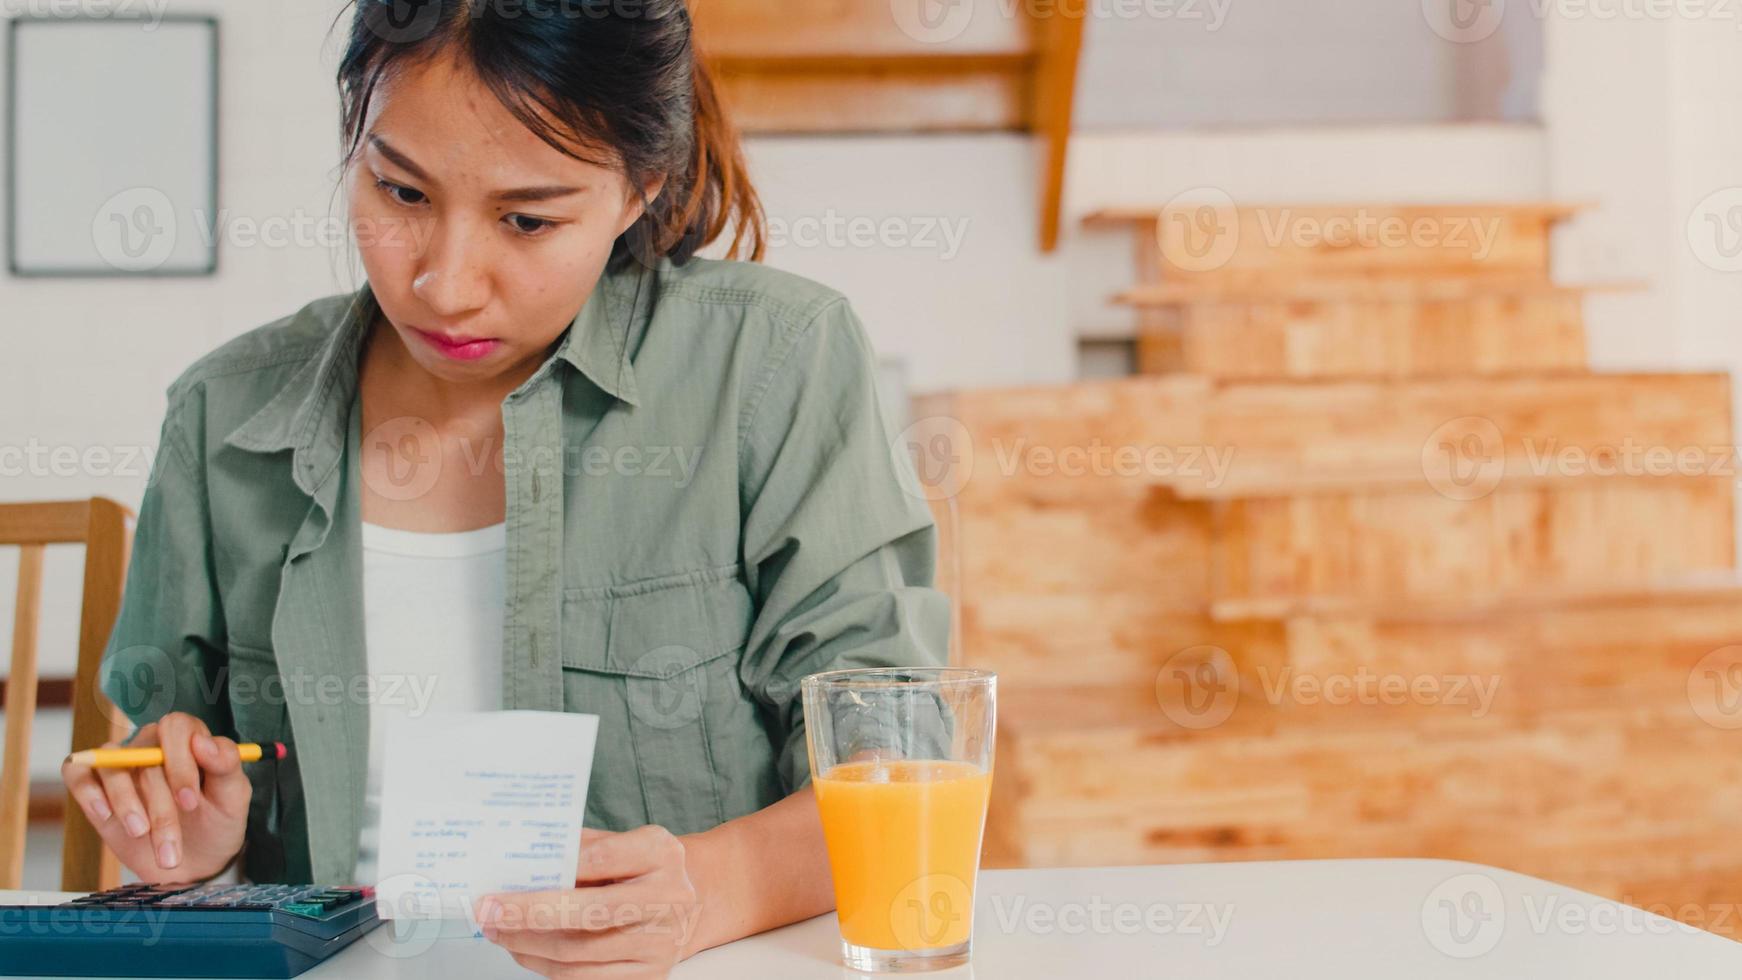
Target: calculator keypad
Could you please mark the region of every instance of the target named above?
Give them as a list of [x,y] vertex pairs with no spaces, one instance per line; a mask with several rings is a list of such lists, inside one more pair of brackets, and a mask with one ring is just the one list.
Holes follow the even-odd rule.
[[209,911],[232,910],[276,910],[311,918],[319,918],[335,910],[370,897],[373,890],[359,887],[330,887],[309,885],[188,883],[172,884],[132,883],[121,887],[73,899],[63,904],[75,907],[123,909],[153,908]]

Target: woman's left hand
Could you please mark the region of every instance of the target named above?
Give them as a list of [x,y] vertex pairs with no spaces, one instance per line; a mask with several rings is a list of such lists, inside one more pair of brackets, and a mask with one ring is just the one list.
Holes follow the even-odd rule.
[[685,843],[662,827],[650,825],[627,832],[584,831],[575,889],[498,893],[481,898],[476,910],[485,937],[508,950],[518,964],[546,977],[664,978],[688,954],[702,906],[687,865]]

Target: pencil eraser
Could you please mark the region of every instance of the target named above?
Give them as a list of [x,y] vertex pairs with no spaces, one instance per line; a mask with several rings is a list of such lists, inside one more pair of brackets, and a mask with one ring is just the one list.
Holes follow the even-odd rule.
[[282,742],[274,743],[275,759],[282,760],[287,756],[287,748]]

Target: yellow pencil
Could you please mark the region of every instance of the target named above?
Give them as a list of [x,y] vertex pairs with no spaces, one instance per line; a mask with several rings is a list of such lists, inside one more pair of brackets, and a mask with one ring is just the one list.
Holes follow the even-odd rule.
[[[67,758],[71,763],[94,768],[141,768],[163,765],[164,757],[160,747],[123,747],[90,749],[73,753]],[[262,745],[254,743],[238,744],[239,757],[243,763],[258,761],[263,757],[264,749]],[[284,743],[270,743],[274,759],[284,759],[288,751]]]

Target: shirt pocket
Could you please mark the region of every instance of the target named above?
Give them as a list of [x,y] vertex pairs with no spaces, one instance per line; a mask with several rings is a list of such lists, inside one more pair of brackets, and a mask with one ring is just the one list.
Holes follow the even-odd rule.
[[752,618],[752,602],[733,569],[718,569],[609,588],[570,590],[564,598],[562,662],[565,710],[599,715],[600,728],[588,798],[588,825],[621,830],[653,822],[677,834],[701,832],[737,815],[738,767],[756,756],[755,743],[764,742],[754,703],[743,688],[737,668]]

